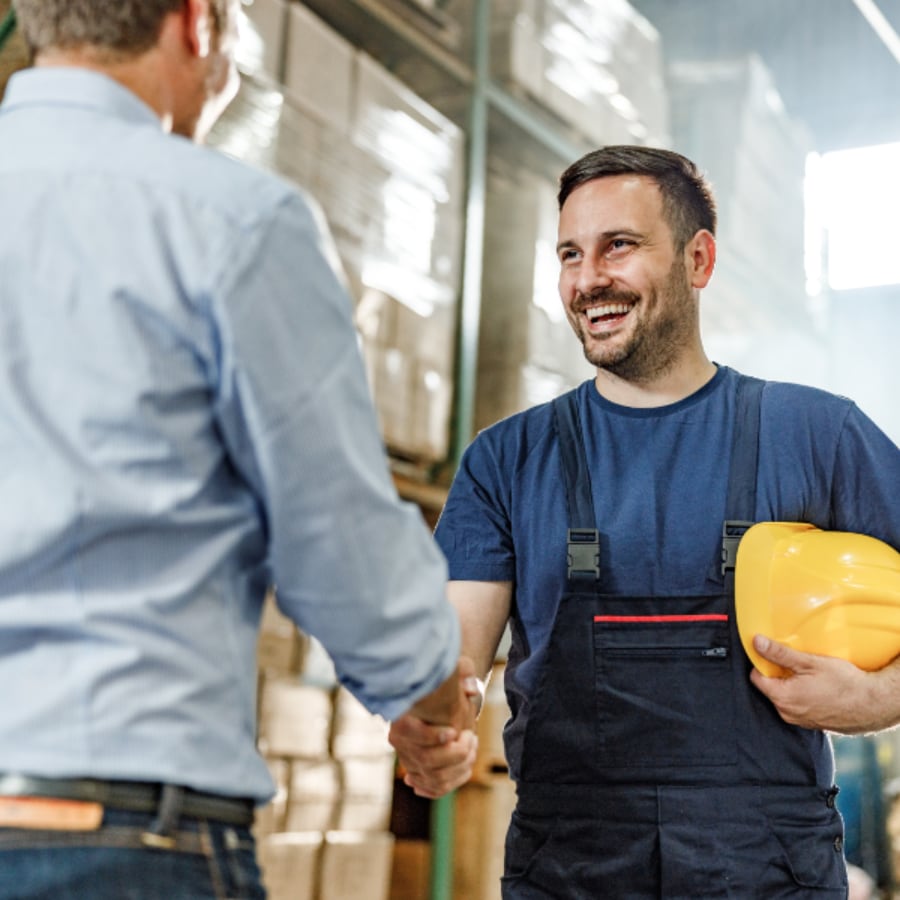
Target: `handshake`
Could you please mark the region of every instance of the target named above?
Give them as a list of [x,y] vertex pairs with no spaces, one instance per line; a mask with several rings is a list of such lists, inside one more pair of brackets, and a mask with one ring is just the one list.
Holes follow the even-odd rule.
[[402,716],[391,723],[389,738],[405,771],[404,782],[420,796],[435,799],[464,784],[471,776],[477,752],[475,722],[484,699],[484,682],[476,676],[474,664],[467,656],[459,659],[455,672],[434,691],[419,701]]

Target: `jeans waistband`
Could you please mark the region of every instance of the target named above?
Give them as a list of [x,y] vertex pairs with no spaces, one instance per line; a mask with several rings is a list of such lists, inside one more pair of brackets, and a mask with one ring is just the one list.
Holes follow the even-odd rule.
[[[105,806],[128,811],[153,813],[158,811],[168,788],[161,783],[128,781],[109,781],[93,779],[56,779],[0,772],[0,796],[28,796],[97,802]],[[250,826],[254,816],[254,800],[229,797],[184,788],[178,790],[178,812],[185,817],[211,820],[237,826]]]

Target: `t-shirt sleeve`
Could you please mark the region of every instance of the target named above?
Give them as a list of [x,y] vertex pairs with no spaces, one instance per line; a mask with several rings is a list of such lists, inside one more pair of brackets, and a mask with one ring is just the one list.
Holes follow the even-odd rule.
[[435,533],[439,545],[447,557],[450,580],[515,581],[515,549],[511,531],[510,498],[511,467],[503,464],[502,455],[493,439],[497,432],[482,432],[464,453]]
[[900,549],[900,448],[872,421],[855,404],[851,404],[839,435],[832,484],[832,505],[834,529],[868,534],[886,542],[896,549]]

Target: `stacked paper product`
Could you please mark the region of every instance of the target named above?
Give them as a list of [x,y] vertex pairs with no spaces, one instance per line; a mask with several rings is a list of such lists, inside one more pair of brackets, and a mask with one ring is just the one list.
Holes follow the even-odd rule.
[[510,169],[506,165],[493,167],[488,178],[485,223],[485,258],[492,263],[484,269],[483,281],[476,408],[476,427],[481,428],[516,411],[550,399],[595,374],[567,320],[557,291],[558,269],[556,250],[558,216],[555,183],[525,170]]
[[[668,145],[668,104],[661,39],[654,27],[626,0],[495,0],[491,7],[490,38],[491,76],[512,91],[536,102],[596,144],[630,143]],[[474,23],[474,0],[450,0],[449,11],[462,22]],[[475,34],[469,27],[464,52],[472,53]]]
[[[395,757],[387,738],[387,723],[367,711],[358,700],[334,681],[334,670],[320,656],[325,652],[310,638],[300,634],[294,625],[278,610],[274,593],[265,602],[259,644],[259,686],[258,747],[266,761],[276,789],[274,798],[257,812],[254,828],[263,877],[271,900],[386,900],[390,886],[394,837],[389,829],[393,792]],[[288,645],[297,640],[306,648],[301,654]]]
[[[361,323],[359,331],[386,442],[394,454],[424,462],[442,461],[448,453],[453,377],[456,307],[460,290],[464,202],[464,132],[374,60],[362,53],[300,3],[277,0],[254,0],[247,14],[251,49],[244,53],[244,77],[240,95],[214,131],[211,142],[236,156],[275,170],[305,188],[320,205],[332,233]],[[272,41],[278,41],[283,52],[268,52]],[[282,73],[283,84],[272,82],[271,72]],[[371,320],[380,313],[387,319],[379,325]]]

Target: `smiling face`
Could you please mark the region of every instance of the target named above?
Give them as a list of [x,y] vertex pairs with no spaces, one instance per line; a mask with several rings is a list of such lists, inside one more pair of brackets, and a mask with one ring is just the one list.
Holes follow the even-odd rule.
[[709,233],[699,232],[682,251],[677,250],[663,211],[662,195],[656,183],[649,176],[619,175],[594,179],[578,186],[567,198],[560,212],[558,254],[560,265],[559,292],[570,323],[582,343],[587,361],[629,382],[648,384],[674,370],[684,360],[691,360],[700,349],[697,288],[704,286],[709,275],[698,277],[695,243]]

